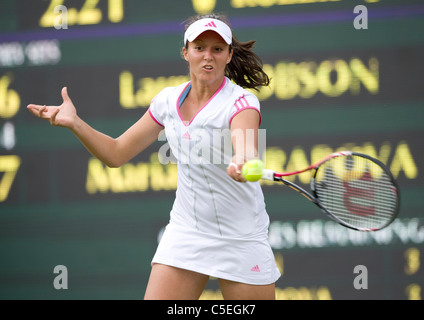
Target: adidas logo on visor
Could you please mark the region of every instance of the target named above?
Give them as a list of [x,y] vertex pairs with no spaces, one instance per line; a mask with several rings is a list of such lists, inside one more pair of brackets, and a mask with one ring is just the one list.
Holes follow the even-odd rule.
[[223,38],[226,43],[230,45],[232,42],[232,32],[230,27],[225,23],[217,19],[212,19],[209,18],[205,19],[201,19],[196,21],[189,26],[186,31],[184,35],[184,43],[190,42],[194,41],[200,34],[208,30],[211,30],[219,34]]
[[215,23],[213,21],[205,25],[205,27],[215,27],[216,28],[217,27]]

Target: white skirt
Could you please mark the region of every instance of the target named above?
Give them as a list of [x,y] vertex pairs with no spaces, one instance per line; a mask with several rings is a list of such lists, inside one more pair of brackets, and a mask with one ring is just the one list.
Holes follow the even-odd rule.
[[254,285],[264,285],[275,283],[281,275],[276,265],[273,253],[269,243],[267,234],[262,234],[258,236],[240,239],[226,238],[187,229],[177,225],[170,223],[166,228],[152,261],[152,264],[157,263],[171,266],[196,272],[218,278]]

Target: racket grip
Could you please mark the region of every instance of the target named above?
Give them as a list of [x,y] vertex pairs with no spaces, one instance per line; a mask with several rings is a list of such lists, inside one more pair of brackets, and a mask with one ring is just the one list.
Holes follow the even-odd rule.
[[274,175],[275,171],[268,169],[264,169],[262,175],[261,179],[274,181]]

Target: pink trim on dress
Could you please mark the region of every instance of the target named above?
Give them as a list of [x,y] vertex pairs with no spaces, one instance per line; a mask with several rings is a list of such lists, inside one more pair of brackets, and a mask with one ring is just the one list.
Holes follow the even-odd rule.
[[245,107],[241,109],[238,109],[233,115],[230,120],[230,125],[234,117],[242,111],[246,110],[247,109],[252,109],[256,110],[259,114],[260,117],[259,122],[259,127],[260,127],[262,119],[260,110],[258,108],[251,106],[247,106],[249,107]]
[[199,113],[202,110],[206,107],[209,103],[222,89],[226,83],[226,78],[224,78],[224,80],[221,85],[211,98],[209,99],[203,107],[199,109],[189,122],[185,121],[182,116],[180,112],[179,103],[180,99],[182,95],[190,84],[191,84],[191,81],[186,85],[180,94],[177,100],[176,105],[177,111],[179,116],[181,120],[185,126],[189,126],[195,118]]
[[152,119],[159,125],[163,127],[164,127],[153,115],[149,107],[148,111]]
[[247,100],[244,95],[242,95],[235,101],[234,105],[237,110],[233,115],[230,120],[230,124],[235,116],[242,111],[248,109],[252,109],[256,110],[259,114],[260,118],[259,125],[260,127],[262,119],[261,117],[261,113],[259,109],[253,106],[250,106],[248,101]]

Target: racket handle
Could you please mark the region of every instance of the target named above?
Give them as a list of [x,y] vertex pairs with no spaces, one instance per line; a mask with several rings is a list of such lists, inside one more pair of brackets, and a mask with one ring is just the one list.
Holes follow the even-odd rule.
[[262,175],[261,179],[274,181],[274,175],[275,171],[268,169],[264,169]]

